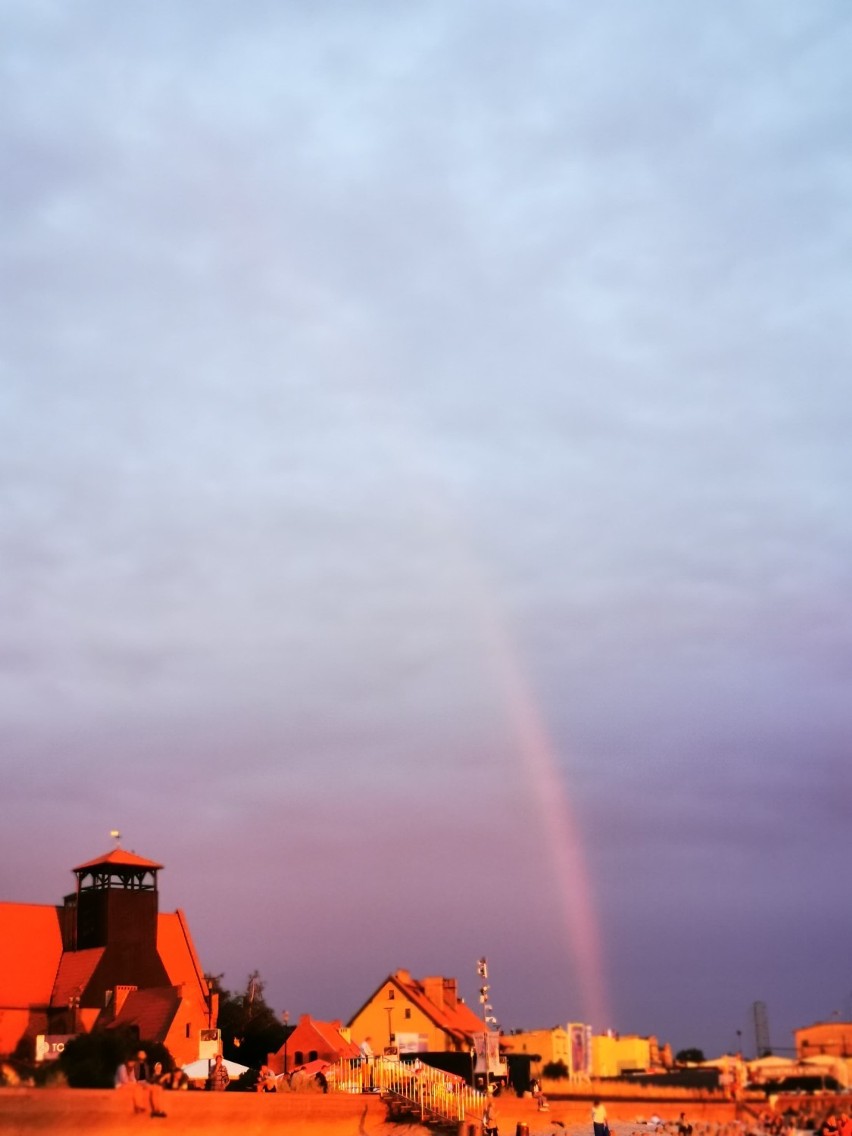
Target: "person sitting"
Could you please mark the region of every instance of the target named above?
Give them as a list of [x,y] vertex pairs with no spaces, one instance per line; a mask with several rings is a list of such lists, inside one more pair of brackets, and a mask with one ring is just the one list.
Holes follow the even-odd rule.
[[161,1106],[161,1090],[158,1078],[162,1075],[162,1064],[152,1065],[147,1061],[147,1055],[144,1050],[139,1050],[136,1059],[136,1079],[135,1110],[140,1112],[149,1110],[152,1117],[163,1119],[166,1115]]
[[256,1091],[262,1093],[277,1092],[277,1086],[275,1077],[268,1065],[261,1065],[260,1072],[256,1086]]

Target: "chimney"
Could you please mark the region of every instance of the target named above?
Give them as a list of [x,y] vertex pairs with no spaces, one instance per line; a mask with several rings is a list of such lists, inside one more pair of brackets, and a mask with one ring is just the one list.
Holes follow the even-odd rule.
[[424,992],[428,1000],[437,1006],[443,1007],[445,1003],[444,986],[444,979],[440,976],[425,977],[422,981]]
[[447,1006],[453,1008],[458,1004],[457,982],[457,978],[446,978],[443,980],[444,986],[444,1001]]

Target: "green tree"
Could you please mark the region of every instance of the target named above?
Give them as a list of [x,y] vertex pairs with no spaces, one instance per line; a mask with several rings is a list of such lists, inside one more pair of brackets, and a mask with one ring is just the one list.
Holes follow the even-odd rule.
[[206,976],[213,992],[219,995],[219,1007],[217,1023],[222,1035],[223,1057],[255,1069],[266,1062],[268,1054],[277,1051],[283,1043],[286,1031],[283,1023],[277,1019],[275,1012],[266,1002],[264,996],[265,985],[258,971],[254,971],[247,977],[245,991],[234,995],[222,985],[222,975]]

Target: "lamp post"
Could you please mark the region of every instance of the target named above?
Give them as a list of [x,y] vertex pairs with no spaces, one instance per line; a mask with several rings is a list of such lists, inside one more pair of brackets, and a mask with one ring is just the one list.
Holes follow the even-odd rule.
[[283,1070],[285,1077],[288,1073],[288,1051],[289,1027],[289,1012],[285,1010],[282,1014],[283,1024],[285,1032],[284,1035],[284,1066]]
[[394,1036],[392,1026],[392,1022],[393,1006],[388,1006],[384,1008],[388,1016],[388,1045],[391,1046],[394,1044]]
[[[489,1024],[489,1012],[491,1008],[488,1002],[490,987],[486,982],[479,988],[479,1000],[482,1007],[483,1021],[483,1029],[482,1056],[484,1072],[483,1088],[487,1091],[489,1083],[489,1046],[488,1042]],[[488,975],[487,959],[483,956],[477,960],[477,976],[481,979],[487,979]]]
[[80,1002],[80,994],[78,992],[71,995],[68,1000],[69,1014],[71,1022],[71,1028],[70,1032],[76,1035],[78,1032],[78,1025],[77,1021]]

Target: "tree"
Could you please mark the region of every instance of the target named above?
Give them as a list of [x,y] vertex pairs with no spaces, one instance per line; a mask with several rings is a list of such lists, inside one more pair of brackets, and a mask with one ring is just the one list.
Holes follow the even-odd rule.
[[213,992],[219,996],[219,1006],[217,1024],[221,1032],[223,1053],[225,1058],[256,1069],[267,1061],[268,1054],[277,1051],[283,1043],[287,1029],[266,1002],[264,996],[265,985],[258,971],[254,971],[247,977],[245,992],[238,994],[233,994],[222,986],[222,975],[206,976]]
[[698,1048],[689,1048],[678,1051],[675,1056],[675,1060],[677,1064],[697,1063],[701,1063],[705,1061],[705,1056],[703,1051]]
[[542,1069],[542,1076],[550,1080],[559,1080],[568,1078],[569,1074],[569,1070],[564,1061],[561,1060],[545,1063]]
[[59,1064],[70,1086],[76,1088],[113,1088],[117,1067],[141,1049],[145,1051],[150,1062],[160,1062],[166,1070],[173,1068],[173,1060],[168,1050],[160,1043],[150,1040],[139,1040],[134,1030],[109,1029],[83,1033],[68,1041],[59,1057]]

